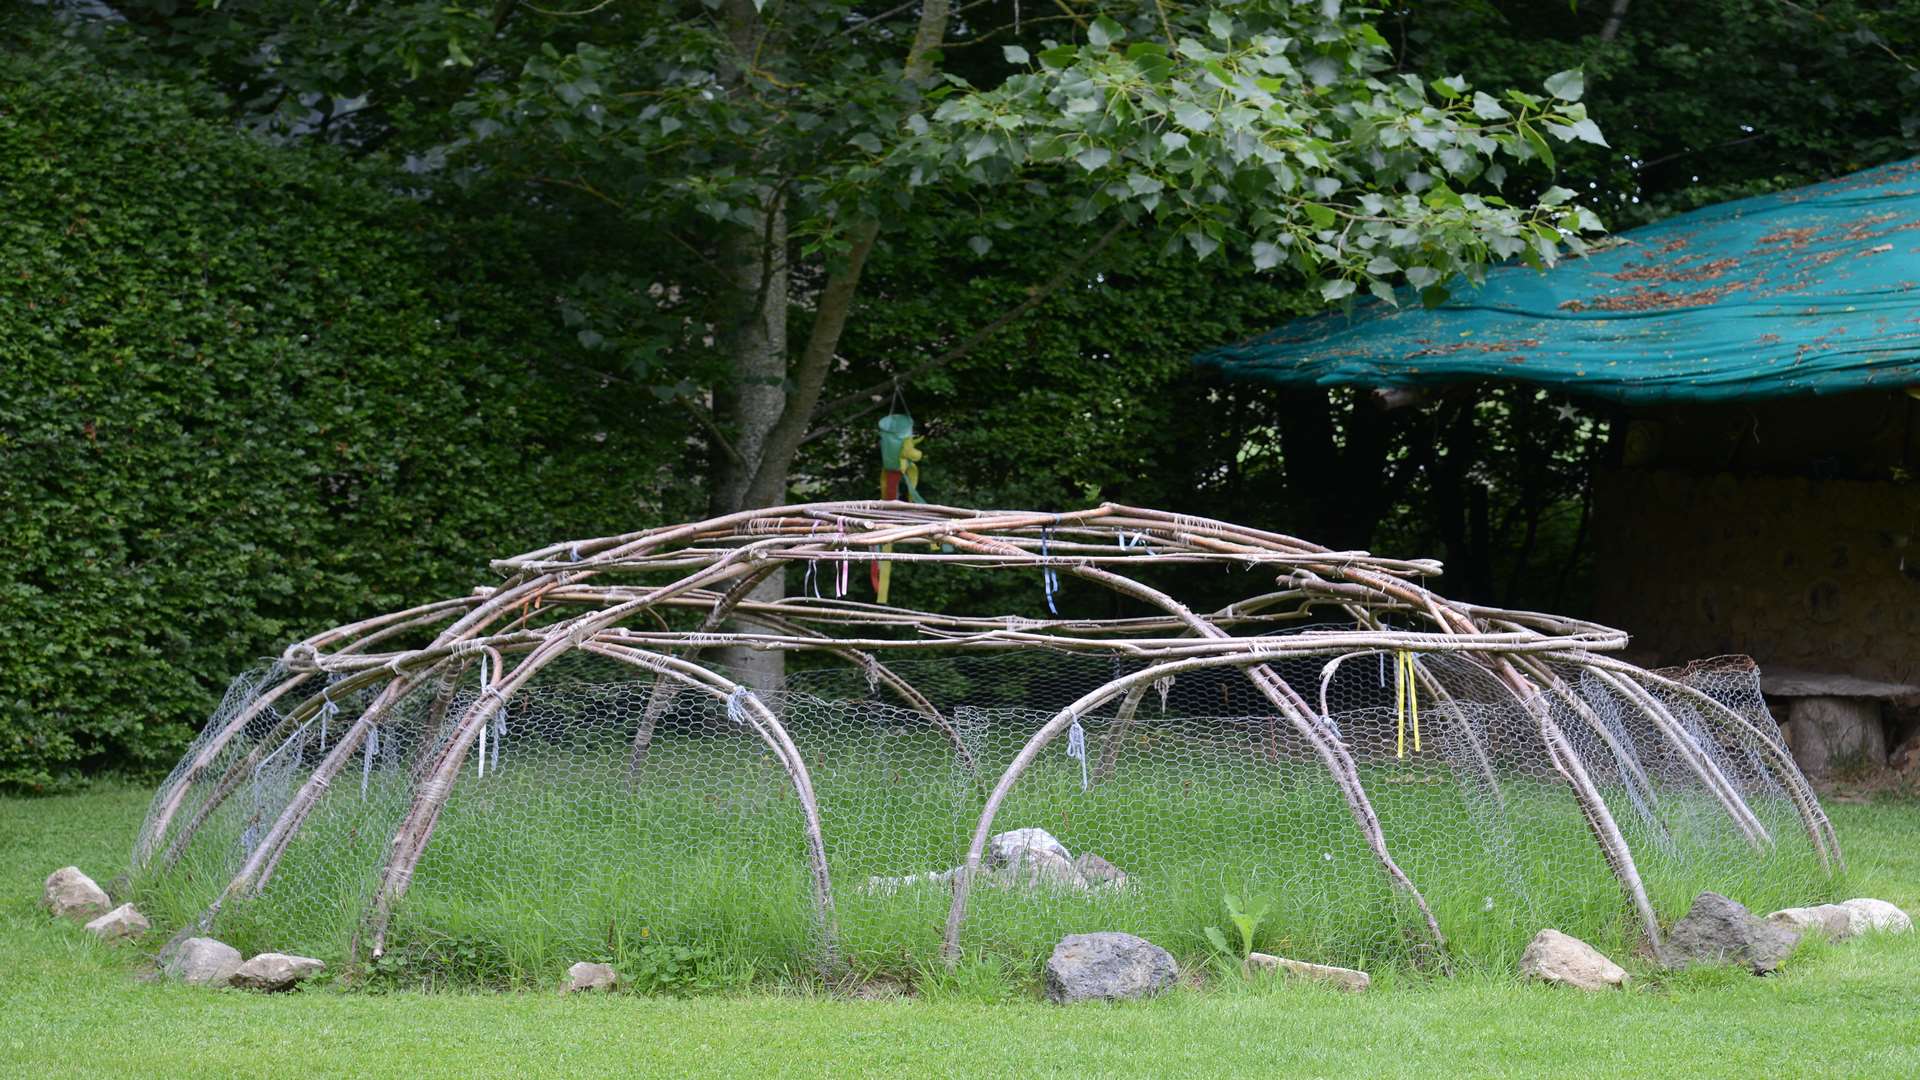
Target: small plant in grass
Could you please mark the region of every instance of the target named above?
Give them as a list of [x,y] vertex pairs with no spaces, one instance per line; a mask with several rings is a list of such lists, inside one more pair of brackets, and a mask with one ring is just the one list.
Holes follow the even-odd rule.
[[988,1004],[999,1004],[1014,999],[1018,992],[1012,967],[1005,958],[982,952],[971,952],[950,967],[941,961],[920,964],[916,969],[915,990],[923,1000]]
[[369,960],[364,970],[363,988],[371,992],[398,990],[431,990],[464,986],[507,988],[514,984],[514,968],[499,944],[477,938],[422,934]]
[[1257,934],[1271,908],[1271,898],[1264,898],[1255,903],[1231,892],[1224,892],[1222,902],[1235,936],[1231,941],[1226,931],[1217,926],[1207,926],[1203,932],[1217,966],[1241,970],[1253,951]]
[[656,995],[683,996],[732,992],[743,989],[753,982],[757,967],[747,958],[724,952],[711,944],[701,943],[690,944],[661,941],[652,936],[649,928],[643,927],[637,935],[629,936],[617,929],[612,936],[612,964],[621,975],[623,983],[639,993]]

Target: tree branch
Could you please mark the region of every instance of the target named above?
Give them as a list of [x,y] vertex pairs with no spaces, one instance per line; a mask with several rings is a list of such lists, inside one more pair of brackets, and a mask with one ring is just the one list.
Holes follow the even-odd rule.
[[[1044,283],[1030,289],[1026,298],[952,348],[886,380],[834,399],[819,407],[818,412],[824,414],[864,401],[898,383],[910,380],[963,357],[999,330],[1022,317],[1071,280],[1129,224],[1124,220],[1116,223],[1094,243],[1061,268]],[[803,441],[822,435],[840,425],[836,423],[808,433]]]
[[845,267],[830,275],[818,299],[814,324],[792,377],[793,388],[779,417],[762,444],[760,458],[742,502],[742,510],[773,505],[785,498],[788,474],[809,422],[814,413],[856,295],[862,270],[878,235],[878,222],[869,220],[856,227]]
[[687,396],[676,394],[674,399],[679,401],[730,459],[737,465],[744,467],[748,464],[740,452],[719,427],[708,409],[703,408]]
[[1604,42],[1610,42],[1615,40],[1621,28],[1622,23],[1630,4],[1630,0],[1614,0],[1608,17],[1599,34],[1599,41]]

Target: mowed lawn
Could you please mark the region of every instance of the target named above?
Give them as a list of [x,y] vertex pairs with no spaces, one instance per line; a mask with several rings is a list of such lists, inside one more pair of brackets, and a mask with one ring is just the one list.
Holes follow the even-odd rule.
[[[1298,985],[1225,985],[1175,992],[1141,1005],[1058,1008],[1031,999],[990,1005],[943,998],[866,1001],[799,992],[683,1000],[638,997],[566,998],[558,994],[364,994],[330,989],[268,997],[140,981],[136,976],[147,957],[95,943],[75,925],[53,922],[36,908],[44,876],[74,862],[105,883],[119,871],[148,798],[145,789],[107,788],[70,798],[0,799],[0,1076],[617,1076],[1100,1075],[1205,1076],[1920,1076],[1920,934],[1803,947],[1781,973],[1763,980],[1729,969],[1643,977],[1634,991],[1588,995],[1482,975],[1443,981],[1383,975],[1372,994],[1355,997]],[[1829,806],[1852,866],[1848,894],[1877,896],[1920,912],[1920,803]]]

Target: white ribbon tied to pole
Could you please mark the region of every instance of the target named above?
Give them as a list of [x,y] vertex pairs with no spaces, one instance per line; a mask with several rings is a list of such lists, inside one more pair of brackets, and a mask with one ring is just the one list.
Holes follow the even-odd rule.
[[743,686],[735,689],[726,700],[726,712],[729,720],[739,727],[746,728],[750,726],[747,710],[747,701],[753,698],[752,692]]
[[323,691],[323,704],[320,711],[321,725],[319,744],[319,751],[324,752],[328,740],[329,724],[330,719],[339,713],[339,706],[330,699],[330,688]]
[[1067,753],[1069,758],[1077,760],[1080,764],[1083,792],[1090,790],[1085,735],[1082,725],[1076,716],[1068,731]]
[[372,765],[379,752],[380,746],[380,730],[376,725],[369,728],[366,740],[363,745],[363,772],[360,793],[364,803],[366,798]]

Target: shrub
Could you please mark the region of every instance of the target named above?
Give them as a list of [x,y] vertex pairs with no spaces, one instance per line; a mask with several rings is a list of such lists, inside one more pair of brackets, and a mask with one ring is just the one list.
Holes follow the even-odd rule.
[[576,376],[582,356],[504,222],[448,227],[427,208],[380,186],[331,151],[278,148],[193,113],[185,90],[108,74],[71,47],[32,38],[0,56],[0,500],[0,788],[54,789],[93,771],[149,772],[171,763],[231,675],[307,632],[462,587],[486,558],[566,535],[597,535],[634,528],[657,481],[647,464],[674,460],[683,437],[650,398]]

